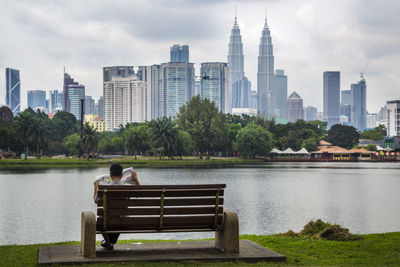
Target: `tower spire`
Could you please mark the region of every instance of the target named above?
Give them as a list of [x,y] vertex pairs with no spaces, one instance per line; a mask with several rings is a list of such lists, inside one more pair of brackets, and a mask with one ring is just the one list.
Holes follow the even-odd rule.
[[267,10],[265,7],[265,21],[264,28],[268,28],[267,17]]

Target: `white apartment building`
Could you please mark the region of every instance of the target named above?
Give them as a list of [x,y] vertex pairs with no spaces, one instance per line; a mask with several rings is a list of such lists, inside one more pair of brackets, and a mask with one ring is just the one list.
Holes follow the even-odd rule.
[[400,100],[395,100],[391,101],[387,101],[387,110],[388,114],[387,133],[388,136],[400,136]]
[[133,75],[125,77],[117,77],[119,76],[112,77],[110,81],[105,81],[103,93],[104,97],[104,114],[106,125],[106,130],[110,131],[119,129],[120,125],[125,125],[126,123],[137,122],[144,122],[146,118],[146,83],[138,79],[136,75]]

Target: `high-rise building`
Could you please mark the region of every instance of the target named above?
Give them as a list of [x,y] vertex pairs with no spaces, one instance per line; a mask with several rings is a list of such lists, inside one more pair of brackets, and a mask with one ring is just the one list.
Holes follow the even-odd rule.
[[188,45],[184,45],[174,44],[170,49],[170,62],[182,62],[189,63],[189,47]]
[[64,72],[63,90],[64,100],[64,110],[67,112],[71,112],[69,93],[69,86],[78,86],[79,84],[79,83],[74,81],[70,74]]
[[42,90],[28,90],[27,93],[28,108],[30,108],[34,110],[35,112],[38,108],[41,110],[45,109],[46,107],[46,91]]
[[93,98],[91,97],[93,96],[85,96],[85,101],[84,106],[85,110],[85,114],[95,114],[94,107],[95,102]]
[[274,89],[274,60],[273,51],[272,40],[270,32],[267,21],[266,17],[264,26],[260,40],[258,62],[257,85],[258,97],[258,109],[261,114],[270,115],[275,115],[275,109],[279,109],[276,104],[276,93]]
[[273,110],[271,115],[273,115],[277,117],[286,117],[286,110],[287,88],[287,77],[284,73],[284,70],[276,70],[274,78],[274,84],[272,92],[273,99],[272,106]]
[[195,91],[194,96],[200,95],[201,93],[201,78],[198,76],[196,76],[195,79]]
[[361,76],[361,80],[356,84],[352,84],[351,87],[351,97],[352,101],[351,106],[351,122],[352,126],[361,131],[365,130],[366,126],[366,113],[367,115],[366,108],[366,82],[363,76]]
[[49,113],[55,113],[56,111],[63,110],[64,99],[63,94],[57,90],[50,90],[49,95],[49,104],[48,109]]
[[241,103],[244,103],[241,99],[241,93],[242,89],[240,86],[244,83],[240,81],[245,77],[244,70],[244,63],[243,46],[241,38],[240,29],[237,21],[237,17],[235,16],[234,24],[231,31],[229,46],[228,58],[229,76],[229,80],[230,84],[229,86],[230,90],[229,94],[231,99],[231,103],[228,112],[230,113],[232,108],[242,108]]
[[194,94],[195,71],[193,63],[174,62],[170,62],[161,64],[160,75],[159,105],[159,116],[175,117],[178,112],[181,106],[187,103],[191,99]]
[[324,121],[328,121],[328,130],[332,126],[340,123],[340,71],[328,71],[323,73],[323,109]]
[[85,86],[80,84],[69,84],[67,89],[68,95],[68,100],[67,102],[69,106],[69,111],[67,111],[71,113],[78,119],[76,120],[81,120],[82,105],[82,101],[83,103],[85,99]]
[[394,136],[400,136],[400,100],[394,100],[390,101],[387,101],[387,110],[388,116],[387,131],[387,135],[391,137]]
[[201,90],[200,95],[202,99],[206,98],[215,103],[219,110],[225,113],[229,110],[229,71],[226,63],[216,62],[208,62],[206,63],[202,63],[200,72],[201,74]]
[[344,105],[351,105],[352,100],[351,91],[352,90],[342,90],[341,93],[341,104]]
[[377,114],[377,125],[384,125],[386,128],[387,130],[388,124],[388,116],[387,105],[386,105],[382,107],[381,107],[378,113]]
[[377,125],[378,127],[377,122],[377,113],[368,113],[366,116],[366,128],[368,129],[372,129],[376,127]]
[[111,78],[111,81],[104,82],[104,119],[106,123],[106,128],[108,131],[119,129],[120,125],[125,125],[126,123],[137,122],[144,122],[146,118],[145,110],[146,102],[146,84],[135,75],[125,77],[115,76]]
[[304,117],[303,103],[303,99],[295,92],[294,92],[287,98],[286,103],[286,107],[287,119],[291,122],[295,122],[299,119],[303,119]]
[[253,109],[258,110],[258,95],[257,91],[253,90],[251,90],[251,95],[250,108]]
[[[160,106],[160,97],[164,97],[160,95],[160,71],[161,65],[152,65],[150,66],[140,66],[138,72],[138,78],[145,83],[147,87],[146,92],[146,120],[150,121],[151,120],[156,119],[161,116],[164,116],[159,114]],[[164,99],[162,99],[162,103],[164,103]]]
[[6,68],[6,105],[10,108],[14,115],[15,117],[20,111],[20,77],[19,70],[8,68]]
[[134,74],[133,66],[111,66],[107,67],[103,67],[103,82],[106,82],[111,81],[112,77],[126,77],[130,76]]
[[306,106],[308,107],[304,108],[304,120],[309,121],[313,121],[318,119],[318,111],[316,107],[310,106]]
[[103,96],[101,96],[98,101],[98,113],[96,113],[100,116],[99,117],[104,119],[104,100]]

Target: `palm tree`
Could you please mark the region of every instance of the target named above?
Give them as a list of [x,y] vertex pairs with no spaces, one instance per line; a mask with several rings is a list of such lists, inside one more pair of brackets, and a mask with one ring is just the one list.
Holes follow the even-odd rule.
[[30,125],[29,129],[29,133],[30,135],[29,140],[35,144],[36,146],[36,157],[40,159],[40,150],[47,146],[49,142],[50,131],[46,123],[47,116],[45,117],[40,114],[39,114],[35,116],[34,116]]
[[94,151],[96,148],[98,144],[97,130],[91,125],[89,123],[85,123],[83,129],[82,146],[84,150],[87,150],[88,156],[89,159],[90,152]]
[[15,118],[12,124],[12,128],[16,138],[19,141],[23,144],[25,152],[25,159],[27,158],[29,141],[30,139],[30,127],[32,123],[33,117],[33,115],[29,112],[25,110],[25,111],[18,114]]
[[129,126],[126,130],[124,136],[127,144],[131,151],[134,153],[135,159],[137,158],[137,152],[140,151],[147,141],[148,137],[148,130],[147,125],[141,125],[139,126]]
[[178,140],[178,128],[177,130],[174,120],[173,122],[171,118],[163,117],[153,121],[152,120],[150,124],[152,137],[152,143],[154,147],[158,148],[162,147],[164,152],[168,157],[172,159],[177,146]]

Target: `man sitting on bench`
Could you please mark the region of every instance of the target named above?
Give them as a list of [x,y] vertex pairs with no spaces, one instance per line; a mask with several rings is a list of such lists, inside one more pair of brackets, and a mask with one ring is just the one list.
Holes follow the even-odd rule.
[[[122,176],[123,178],[123,167],[119,164],[115,163],[110,166],[110,177],[103,176],[94,182],[94,199],[97,204],[97,196],[98,188],[99,184],[104,185],[135,185],[139,186],[140,184],[136,172],[131,171],[131,176],[121,181]],[[111,233],[107,234],[103,234],[104,240],[100,242],[102,247],[108,250],[112,250],[114,247],[114,245],[117,241],[120,234],[118,233]]]

